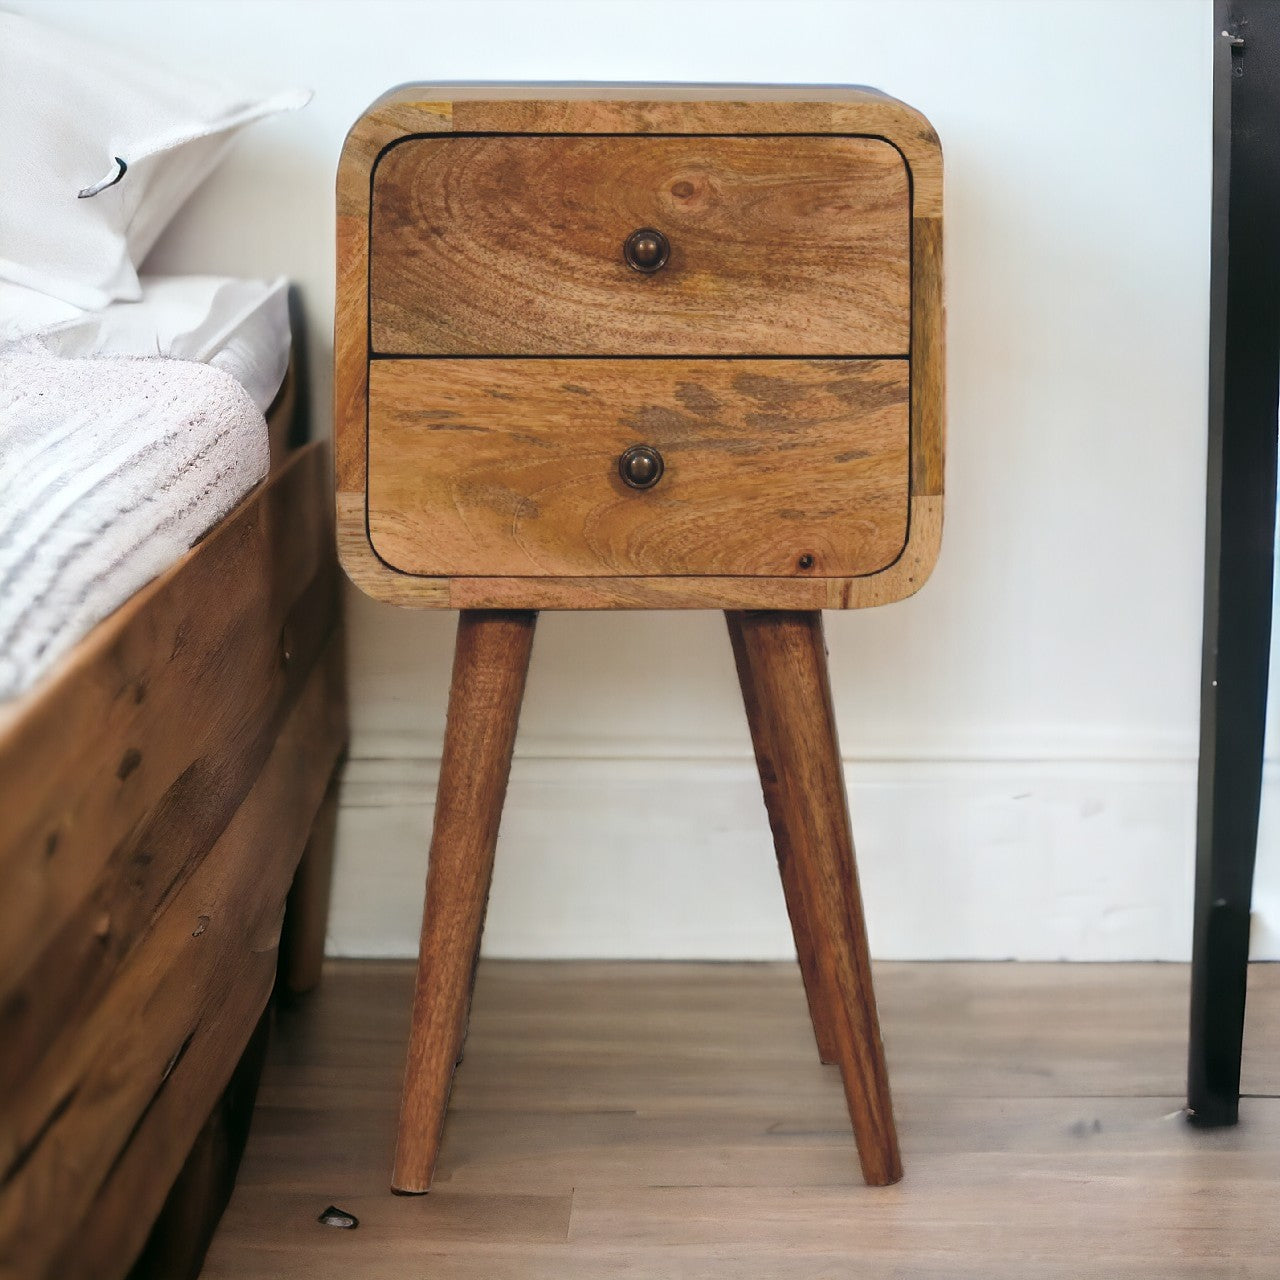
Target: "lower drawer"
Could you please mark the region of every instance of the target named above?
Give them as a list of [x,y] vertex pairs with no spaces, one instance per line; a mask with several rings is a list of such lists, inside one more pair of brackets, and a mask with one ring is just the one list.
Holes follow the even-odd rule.
[[[703,575],[848,577],[873,573],[892,563],[906,543],[909,491],[909,362],[904,359],[426,359],[375,359],[369,376],[368,529],[374,550],[393,569],[424,576],[574,577]],[[619,457],[633,445],[648,445],[663,458],[662,477],[649,489],[630,488],[619,475]]]

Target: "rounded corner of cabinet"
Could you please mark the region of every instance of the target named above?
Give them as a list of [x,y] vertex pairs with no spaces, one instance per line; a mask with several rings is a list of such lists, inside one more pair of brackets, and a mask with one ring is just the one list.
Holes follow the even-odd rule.
[[393,572],[380,557],[372,543],[367,525],[363,493],[356,494],[338,490],[335,515],[335,538],[338,562],[348,580],[365,595],[375,599],[385,598],[379,589],[379,581],[385,573]]
[[896,598],[905,599],[919,592],[933,575],[940,557],[944,525],[944,495],[940,492],[934,495],[914,497],[912,504],[912,525],[900,564],[905,562],[905,571],[902,575],[902,593]]
[[917,496],[911,500],[910,521],[904,546],[896,559],[884,568],[865,577],[846,580],[837,605],[840,609],[854,609],[893,604],[912,597],[920,591],[932,576],[939,557],[942,534],[942,494],[923,497]]

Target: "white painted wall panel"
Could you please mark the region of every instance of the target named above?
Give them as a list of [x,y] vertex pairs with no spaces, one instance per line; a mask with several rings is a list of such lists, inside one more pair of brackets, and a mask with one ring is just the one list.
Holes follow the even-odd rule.
[[[1203,510],[1209,212],[1211,7],[1204,0],[1106,3],[1026,0],[649,2],[660,40],[641,39],[627,3],[284,0],[21,0],[14,7],[257,86],[312,85],[318,96],[304,114],[255,129],[163,240],[153,264],[167,269],[292,274],[305,289],[320,426],[328,431],[333,170],[346,126],[384,88],[407,79],[620,79],[875,83],[926,111],[946,153],[949,456],[946,543],[933,583],[906,604],[828,619],[833,673],[876,951],[883,956],[1176,957],[1187,954],[1193,829]],[[547,616],[538,638],[486,943],[491,954],[777,956],[789,948],[722,624],[715,615]],[[344,953],[404,954],[413,948],[453,620],[376,605],[352,595],[355,760],[345,793],[332,947]],[[1259,868],[1257,950],[1280,957],[1280,833],[1268,808]],[[644,696],[618,674],[647,672]]]

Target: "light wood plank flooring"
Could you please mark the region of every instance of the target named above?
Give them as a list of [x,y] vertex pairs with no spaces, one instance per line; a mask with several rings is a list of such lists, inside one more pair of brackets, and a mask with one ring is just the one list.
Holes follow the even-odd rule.
[[[907,1178],[888,1190],[862,1187],[836,1069],[818,1065],[797,970],[789,965],[483,963],[465,1058],[457,1078],[435,1189],[426,1197],[394,1197],[387,1191],[412,978],[408,964],[333,963],[316,995],[280,1017],[239,1184],[204,1268],[206,1280],[413,1280],[811,1278],[1234,1277],[1280,1277],[1280,966],[1253,966],[1242,1125],[1233,1130],[1195,1132],[1182,1121],[1188,971],[1182,966],[882,964],[876,974]],[[320,1226],[315,1216],[331,1202],[360,1216],[355,1232]]]

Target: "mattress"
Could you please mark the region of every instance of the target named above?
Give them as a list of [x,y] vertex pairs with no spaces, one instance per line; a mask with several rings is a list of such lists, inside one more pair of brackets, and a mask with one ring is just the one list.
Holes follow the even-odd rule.
[[0,285],[0,701],[27,692],[95,625],[178,558],[267,474],[270,461],[265,412],[281,385],[288,363],[290,340],[285,283],[202,277],[144,277],[142,300],[88,313],[16,286]]
[[112,355],[155,356],[194,361],[225,370],[244,387],[264,414],[283,382],[292,345],[285,278],[267,281],[207,276],[143,276],[141,301],[115,303],[101,311],[87,311],[24,287],[0,281],[0,351],[15,344],[73,358]]

